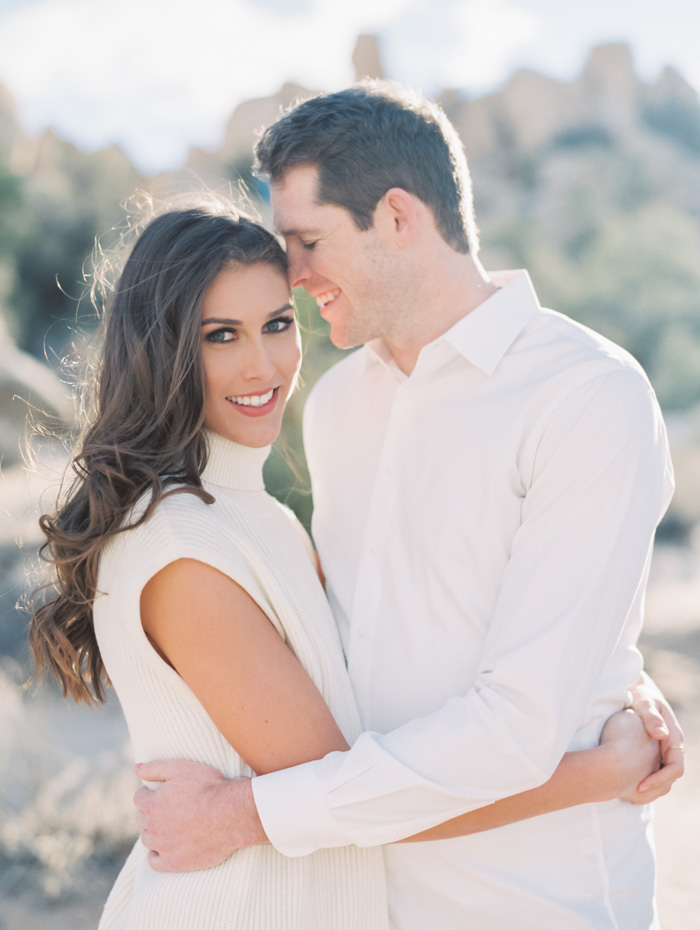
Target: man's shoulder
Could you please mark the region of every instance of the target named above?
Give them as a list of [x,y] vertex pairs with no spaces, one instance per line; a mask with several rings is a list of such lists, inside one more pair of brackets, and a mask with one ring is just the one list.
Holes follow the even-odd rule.
[[649,380],[639,362],[625,349],[600,333],[561,313],[544,308],[539,315],[538,323],[531,335],[534,341],[546,346],[553,365],[565,367],[571,372],[577,368],[581,374],[586,372],[593,377],[599,374],[618,372],[626,372],[633,378],[640,378],[645,382]]
[[597,417],[600,423],[618,423],[621,429],[633,420],[641,424],[640,429],[646,429],[645,424],[653,423],[655,432],[663,432],[662,416],[654,390],[644,369],[628,351],[600,334],[560,313],[545,309],[538,316],[538,322],[525,337],[517,367],[523,388],[522,395],[544,424],[562,416],[576,419],[585,415],[592,424]]

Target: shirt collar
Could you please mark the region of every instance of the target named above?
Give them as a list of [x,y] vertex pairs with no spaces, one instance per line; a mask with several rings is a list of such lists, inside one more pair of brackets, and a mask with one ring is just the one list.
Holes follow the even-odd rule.
[[364,355],[363,364],[365,369],[377,363],[381,363],[385,368],[402,380],[407,377],[398,366],[389,348],[383,339],[379,338],[366,343],[363,349]]
[[[499,287],[498,291],[455,324],[447,331],[421,350],[416,368],[423,368],[426,362],[432,369],[436,362],[443,362],[454,356],[455,352],[488,375],[492,375],[500,361],[528,323],[541,309],[527,270],[494,272],[490,275],[492,282]],[[364,367],[380,362],[400,376],[405,377],[394,361],[390,351],[383,340],[377,339],[365,345]]]

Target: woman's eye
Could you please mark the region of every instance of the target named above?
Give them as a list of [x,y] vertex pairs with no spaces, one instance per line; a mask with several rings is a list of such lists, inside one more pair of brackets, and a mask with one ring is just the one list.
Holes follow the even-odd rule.
[[207,334],[205,338],[208,342],[215,343],[223,343],[233,341],[236,337],[235,331],[230,329],[217,329]]
[[279,317],[273,320],[272,320],[267,323],[267,331],[272,334],[281,333],[289,329],[289,328],[294,322],[294,317]]

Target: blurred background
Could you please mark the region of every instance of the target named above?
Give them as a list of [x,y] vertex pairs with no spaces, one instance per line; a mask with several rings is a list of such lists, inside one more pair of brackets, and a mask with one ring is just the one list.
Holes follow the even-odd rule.
[[[135,834],[129,744],[118,706],[76,709],[47,685],[28,694],[19,687],[30,668],[26,644],[26,616],[14,606],[26,590],[39,539],[35,516],[52,505],[64,460],[60,446],[38,443],[38,468],[28,472],[19,453],[28,420],[70,428],[74,409],[61,363],[94,327],[82,271],[98,236],[107,244],[124,217],[124,203],[139,189],[164,200],[181,190],[244,184],[264,219],[267,215],[266,188],[250,175],[255,134],[295,99],[349,85],[355,78],[385,76],[415,87],[440,102],[462,137],[472,172],[485,268],[528,267],[541,302],[591,326],[632,351],[649,373],[666,416],[677,475],[677,494],[658,536],[643,647],[647,665],[676,707],[689,738],[689,774],[657,807],[661,913],[664,930],[699,928],[700,780],[697,773],[700,691],[700,60],[700,6],[688,0],[626,4],[598,0],[576,5],[544,0],[357,0],[350,5],[314,0],[46,0],[0,0],[0,930],[85,929],[96,926],[102,903]],[[322,371],[339,358],[313,305],[298,295],[307,346],[303,386],[287,419],[283,444],[265,470],[269,488],[308,521],[312,510],[298,428],[304,394]]]

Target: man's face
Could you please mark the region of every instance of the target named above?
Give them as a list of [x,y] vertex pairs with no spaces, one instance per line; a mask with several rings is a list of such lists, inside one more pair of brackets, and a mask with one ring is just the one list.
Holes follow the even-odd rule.
[[285,237],[290,267],[290,283],[292,287],[303,286],[318,302],[321,314],[331,325],[331,340],[337,347],[348,348],[381,336],[389,340],[395,327],[400,324],[400,290],[397,286],[398,266],[392,255],[391,244],[373,227],[366,231],[358,230],[349,211],[336,205],[317,203],[318,172],[314,165],[303,165],[288,170],[280,182],[270,185],[275,227]]

